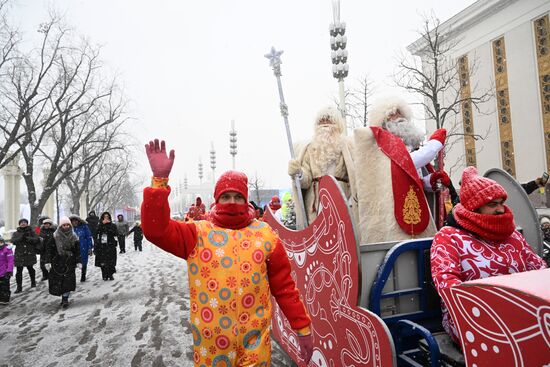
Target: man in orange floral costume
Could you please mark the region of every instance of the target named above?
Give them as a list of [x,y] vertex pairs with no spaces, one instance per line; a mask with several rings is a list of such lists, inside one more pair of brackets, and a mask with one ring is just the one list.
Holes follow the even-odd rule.
[[171,170],[175,155],[173,150],[167,155],[164,141],[155,140],[145,146],[150,165],[153,173],[152,186],[145,189],[141,211],[143,232],[147,239],[164,250],[188,261],[191,319],[194,343],[194,366],[208,365],[229,366],[269,366],[271,357],[270,328],[272,306],[270,296],[273,295],[292,327],[296,331],[302,360],[309,362],[312,352],[311,321],[300,298],[299,293],[290,275],[291,269],[286,252],[279,238],[266,223],[256,220],[254,211],[248,203],[248,188],[246,175],[236,171],[229,171],[222,174],[216,184],[214,194],[215,202],[207,219],[186,223],[177,222],[170,219],[168,176]]

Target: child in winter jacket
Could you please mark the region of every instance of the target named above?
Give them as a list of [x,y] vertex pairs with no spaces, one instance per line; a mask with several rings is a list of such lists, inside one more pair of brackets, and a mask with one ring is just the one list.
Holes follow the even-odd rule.
[[135,251],[142,251],[143,230],[142,230],[140,221],[136,221],[134,226],[128,233],[129,236],[132,233],[134,233],[133,239],[134,243]]
[[9,246],[6,243],[2,237],[0,237],[0,304],[5,304],[9,303],[10,298],[11,294],[10,287],[10,279],[12,275],[13,271],[14,261],[13,252]]

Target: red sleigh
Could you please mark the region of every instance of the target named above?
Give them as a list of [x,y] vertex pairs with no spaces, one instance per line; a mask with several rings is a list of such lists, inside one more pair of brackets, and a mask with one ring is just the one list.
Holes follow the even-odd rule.
[[[314,351],[310,366],[440,366],[464,364],[468,366],[543,366],[550,363],[550,288],[543,283],[550,275],[549,269],[464,283],[445,294],[446,302],[462,335],[464,355],[455,363],[441,341],[442,334],[433,332],[440,327],[439,300],[430,286],[429,261],[430,238],[393,243],[358,245],[347,205],[336,182],[331,177],[322,177],[319,192],[321,209],[318,218],[304,230],[294,231],[286,228],[267,211],[265,218],[279,235],[284,244],[293,267],[293,276],[301,291],[312,320]],[[296,337],[280,310],[275,305],[273,313],[273,333],[276,339],[294,361],[301,365]]]

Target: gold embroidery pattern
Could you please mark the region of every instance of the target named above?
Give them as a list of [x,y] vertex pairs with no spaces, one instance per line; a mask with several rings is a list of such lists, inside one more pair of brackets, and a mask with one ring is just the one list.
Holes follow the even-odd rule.
[[512,126],[510,106],[506,54],[505,43],[504,36],[492,42],[493,48],[493,56],[496,90],[496,95],[500,137],[502,166],[504,170],[514,177],[516,171],[515,166],[514,147],[513,143]]
[[471,97],[470,78],[468,55],[465,55],[459,58],[458,63],[459,70],[460,92],[461,98],[465,100],[462,103],[462,116],[464,132],[465,134],[464,139],[466,163],[467,166],[477,166],[475,140],[473,136],[474,130],[473,113],[471,103],[469,99]]
[[541,104],[544,134],[547,165],[547,170],[550,170],[550,19],[548,14],[539,18],[534,21],[535,38],[537,55],[537,60],[539,80],[540,90]]
[[419,201],[416,193],[412,185],[411,185],[404,202],[403,209],[403,217],[406,224],[414,225],[418,224],[421,220],[421,211]]

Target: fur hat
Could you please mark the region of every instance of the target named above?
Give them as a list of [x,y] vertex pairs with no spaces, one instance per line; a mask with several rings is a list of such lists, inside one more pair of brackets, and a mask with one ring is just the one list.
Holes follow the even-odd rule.
[[318,122],[324,119],[327,119],[333,122],[338,128],[340,134],[345,131],[345,124],[342,118],[340,111],[333,107],[329,106],[320,110],[317,114],[315,120],[315,127],[317,126]]
[[406,120],[411,121],[413,117],[412,111],[409,105],[402,97],[395,95],[390,95],[377,99],[373,104],[368,114],[368,118],[369,126],[374,126],[381,127],[384,122],[386,122],[388,117],[398,111]]
[[248,178],[244,173],[237,171],[230,170],[225,172],[221,175],[216,183],[214,193],[215,202],[217,203],[221,195],[226,192],[238,192],[244,197],[246,202],[248,202]]
[[544,216],[540,219],[540,223],[541,225],[544,224],[548,224],[546,223],[550,224],[550,218],[549,218],[545,216]]
[[65,224],[68,224],[72,226],[71,221],[68,217],[65,216],[61,218],[59,222],[59,226],[61,226]]
[[460,193],[460,202],[468,211],[474,211],[484,205],[496,199],[500,198],[507,199],[507,194],[504,188],[494,180],[487,178],[478,175],[477,169],[473,166],[469,166],[462,172],[462,183]]
[[48,224],[48,223],[52,225],[53,225],[53,220],[49,218],[45,219],[44,219],[42,223],[43,224]]

